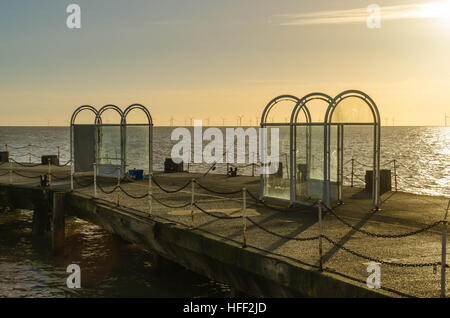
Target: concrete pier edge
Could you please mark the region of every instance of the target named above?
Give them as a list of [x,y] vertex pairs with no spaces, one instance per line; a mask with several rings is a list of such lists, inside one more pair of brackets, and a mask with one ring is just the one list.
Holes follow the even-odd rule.
[[132,209],[122,207],[118,208],[114,204],[94,199],[88,196],[72,192],[64,192],[28,186],[6,185],[0,183],[0,205],[13,206],[18,209],[27,209],[35,211],[36,232],[41,233],[45,212],[56,208],[56,213],[52,213],[53,227],[53,247],[55,251],[63,250],[64,232],[64,215],[77,217],[93,223],[129,242],[134,243],[173,262],[213,280],[227,284],[234,289],[254,297],[334,297],[341,298],[398,297],[399,295],[380,289],[370,289],[364,284],[332,273],[320,272],[315,268],[278,255],[269,254],[253,247],[242,248],[242,244],[199,229],[191,229],[157,216],[149,218],[143,211],[141,215]]

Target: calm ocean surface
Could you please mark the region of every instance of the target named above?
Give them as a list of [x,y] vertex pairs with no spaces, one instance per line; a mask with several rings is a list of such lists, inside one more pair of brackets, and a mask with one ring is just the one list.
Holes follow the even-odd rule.
[[[36,239],[31,236],[31,211],[20,211],[20,215],[4,212],[0,214],[0,297],[204,297],[209,296],[223,297],[229,295],[229,288],[207,280],[184,269],[170,275],[159,276],[151,273],[151,255],[123,242],[99,228],[81,220],[73,220],[68,223],[68,247],[66,254],[57,258],[51,254],[49,238]],[[450,196],[450,127],[382,127],[381,136],[381,164],[397,159],[398,164],[399,190],[420,194]],[[8,144],[11,157],[18,161],[29,162],[29,145],[31,143],[32,161],[38,162],[41,155],[57,153],[60,146],[61,164],[69,160],[69,129],[65,127],[0,127],[0,152]],[[370,165],[372,156],[372,130],[360,127],[350,127],[345,129],[344,146],[344,163],[354,158],[359,162],[355,167],[355,174],[364,180],[365,167],[359,164]],[[173,142],[170,137],[173,127],[154,127],[154,171],[163,170],[165,158],[170,157]],[[68,262],[76,262],[81,265],[84,287],[76,291],[65,288],[66,275],[65,270]],[[205,172],[210,165],[196,164],[190,167],[190,171]],[[214,173],[225,173],[227,164],[220,164]],[[281,142],[281,152],[287,151],[288,143]],[[241,173],[251,174],[251,167],[240,169]],[[344,173],[349,175],[351,167],[347,163]],[[386,165],[384,169],[393,169],[392,163]],[[354,183],[364,185],[357,177]],[[280,131],[282,139],[286,132]]]

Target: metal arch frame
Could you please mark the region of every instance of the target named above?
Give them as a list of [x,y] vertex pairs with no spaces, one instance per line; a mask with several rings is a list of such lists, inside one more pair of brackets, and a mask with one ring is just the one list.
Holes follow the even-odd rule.
[[[273,107],[280,102],[285,101],[290,101],[295,103],[294,110],[301,101],[299,98],[293,95],[286,94],[284,95],[280,95],[274,98],[268,103],[264,109],[261,117],[260,128],[262,129],[268,126],[267,119],[268,116]],[[260,199],[262,200],[264,196],[264,183],[263,164],[261,161],[260,176]],[[264,141],[264,133],[260,132],[260,158],[266,154],[262,152]],[[291,126],[291,122],[284,124]]]
[[308,128],[306,137],[307,139],[307,166],[310,167],[311,157],[311,122],[312,124],[311,115],[309,109],[307,105],[310,101],[317,100],[321,100],[325,102],[329,105],[333,101],[332,97],[324,93],[319,92],[315,92],[308,94],[301,98],[300,103],[295,106],[293,110],[291,115],[290,128],[290,148],[291,154],[290,159],[290,204],[293,205],[295,201],[296,203],[311,205],[304,202],[296,202],[296,171],[295,167],[296,163],[297,137],[297,133],[296,129],[294,129],[297,125],[299,112],[303,109],[306,119],[306,123]]
[[74,167],[73,148],[73,126],[75,125],[75,121],[77,117],[81,112],[85,110],[89,110],[94,113],[96,119],[98,113],[97,109],[90,105],[82,105],[77,108],[72,114],[70,122],[70,154],[71,166]]
[[129,113],[134,110],[138,109],[144,112],[147,117],[149,130],[149,152],[148,156],[149,160],[149,175],[153,174],[153,146],[152,148],[153,142],[153,121],[150,112],[144,105],[140,104],[132,104],[126,108],[123,112],[121,122],[123,129],[123,134],[124,154],[123,159],[125,168],[126,166],[126,132],[127,124],[126,119]]
[[120,163],[121,175],[124,171],[124,152],[123,129],[122,123],[123,119],[123,111],[117,106],[113,104],[107,104],[100,108],[97,113],[95,120],[95,157],[97,169],[94,173],[97,174],[98,170],[99,160],[99,126],[103,126],[101,116],[105,111],[110,110],[115,110],[120,116],[120,123],[118,124],[120,127],[120,138],[121,146],[120,144],[121,152],[121,165]]
[[374,134],[373,157],[373,179],[372,194],[373,208],[378,211],[380,204],[380,137],[381,133],[380,124],[380,115],[377,107],[375,103],[370,97],[370,96],[363,92],[358,90],[347,90],[337,95],[329,105],[326,112],[324,120],[324,200],[326,204],[330,204],[329,192],[330,194],[330,170],[331,166],[330,155],[330,140],[331,142],[330,128],[334,111],[342,101],[348,98],[358,98],[365,102],[369,107],[373,116]]
[[[280,102],[285,101],[289,101],[296,102],[296,104],[300,103],[300,99],[293,95],[284,94],[286,95],[281,95],[274,98],[268,103],[264,109],[261,119],[261,123],[260,124],[262,128],[264,124],[265,125],[269,123],[266,122],[268,115],[274,106]],[[288,124],[290,123],[285,123]]]

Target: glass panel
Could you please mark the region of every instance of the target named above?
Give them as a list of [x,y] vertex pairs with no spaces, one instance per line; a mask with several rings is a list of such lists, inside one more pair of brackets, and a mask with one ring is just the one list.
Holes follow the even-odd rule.
[[93,171],[93,164],[95,161],[95,125],[73,125],[73,139],[72,143],[73,147],[73,157],[75,165],[75,172],[82,172]]
[[137,126],[127,125],[125,133],[126,133],[126,141],[125,145],[126,153],[126,171],[134,169],[140,170],[144,170],[144,173],[148,173],[149,165],[149,126]]
[[310,126],[295,126],[296,159],[295,157],[296,163],[296,201],[304,202],[308,200],[308,193],[307,182],[309,178],[308,174],[309,158],[310,150],[308,141],[310,133]]
[[98,167],[101,171],[100,175],[117,175],[117,167],[121,166],[121,125],[111,125],[105,126],[99,126],[98,147],[98,165],[111,166],[109,170],[107,167]]
[[[296,144],[296,201],[305,202],[314,199],[323,199],[324,161],[324,126],[296,126],[297,133]],[[331,198],[335,198],[336,192],[337,168],[337,128],[334,126],[330,126],[330,171],[331,187],[330,185]]]
[[290,180],[289,176],[290,148],[290,127],[288,126],[267,127],[267,153],[270,157],[271,151],[271,141],[272,129],[279,129],[279,168],[277,172],[273,174],[268,174],[264,175],[264,196],[289,200],[290,198]]

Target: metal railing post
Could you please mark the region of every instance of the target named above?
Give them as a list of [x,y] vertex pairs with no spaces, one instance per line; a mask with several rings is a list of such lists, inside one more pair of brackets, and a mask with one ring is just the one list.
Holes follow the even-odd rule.
[[33,162],[32,161],[32,156],[31,158],[32,154],[32,145],[30,144],[28,145],[29,149],[29,154],[28,152],[29,156],[29,163]]
[[75,190],[74,189],[74,162],[72,159],[71,163],[71,167],[70,180],[71,191]]
[[319,199],[318,204],[318,211],[319,229],[319,271],[323,271],[323,260],[322,237],[322,203]]
[[243,188],[243,227],[243,242],[242,246],[245,247],[247,246],[247,219],[246,200],[246,188]]
[[193,179],[191,179],[191,221],[190,228],[192,229],[194,226],[194,215],[195,191],[195,180]]
[[11,186],[13,183],[13,161],[12,163],[11,159],[9,159],[9,182]]
[[60,146],[58,146],[57,149],[57,156],[59,162],[60,159]]
[[442,230],[442,247],[441,268],[441,298],[445,298],[446,296],[446,253],[447,233],[447,221],[443,221]]
[[351,161],[351,187],[355,186],[354,185],[354,158],[352,158]]
[[149,172],[149,176],[148,193],[148,197],[149,213],[149,217],[152,217],[152,184],[152,173]]
[[8,144],[5,144],[5,149],[7,153],[8,151]]
[[93,163],[94,183],[94,198],[97,198],[97,164],[95,163]]
[[121,173],[120,169],[122,168],[118,167],[117,170],[118,171],[117,178],[117,206],[120,206],[120,176],[121,178],[120,171]]
[[252,163],[252,177],[256,176],[255,175],[255,163]]
[[394,181],[395,187],[395,191],[396,193],[398,189],[397,184],[397,168],[396,161],[395,159],[393,160],[394,166]]
[[48,160],[48,184],[50,189],[52,187],[52,183],[51,168],[51,161],[49,157]]

